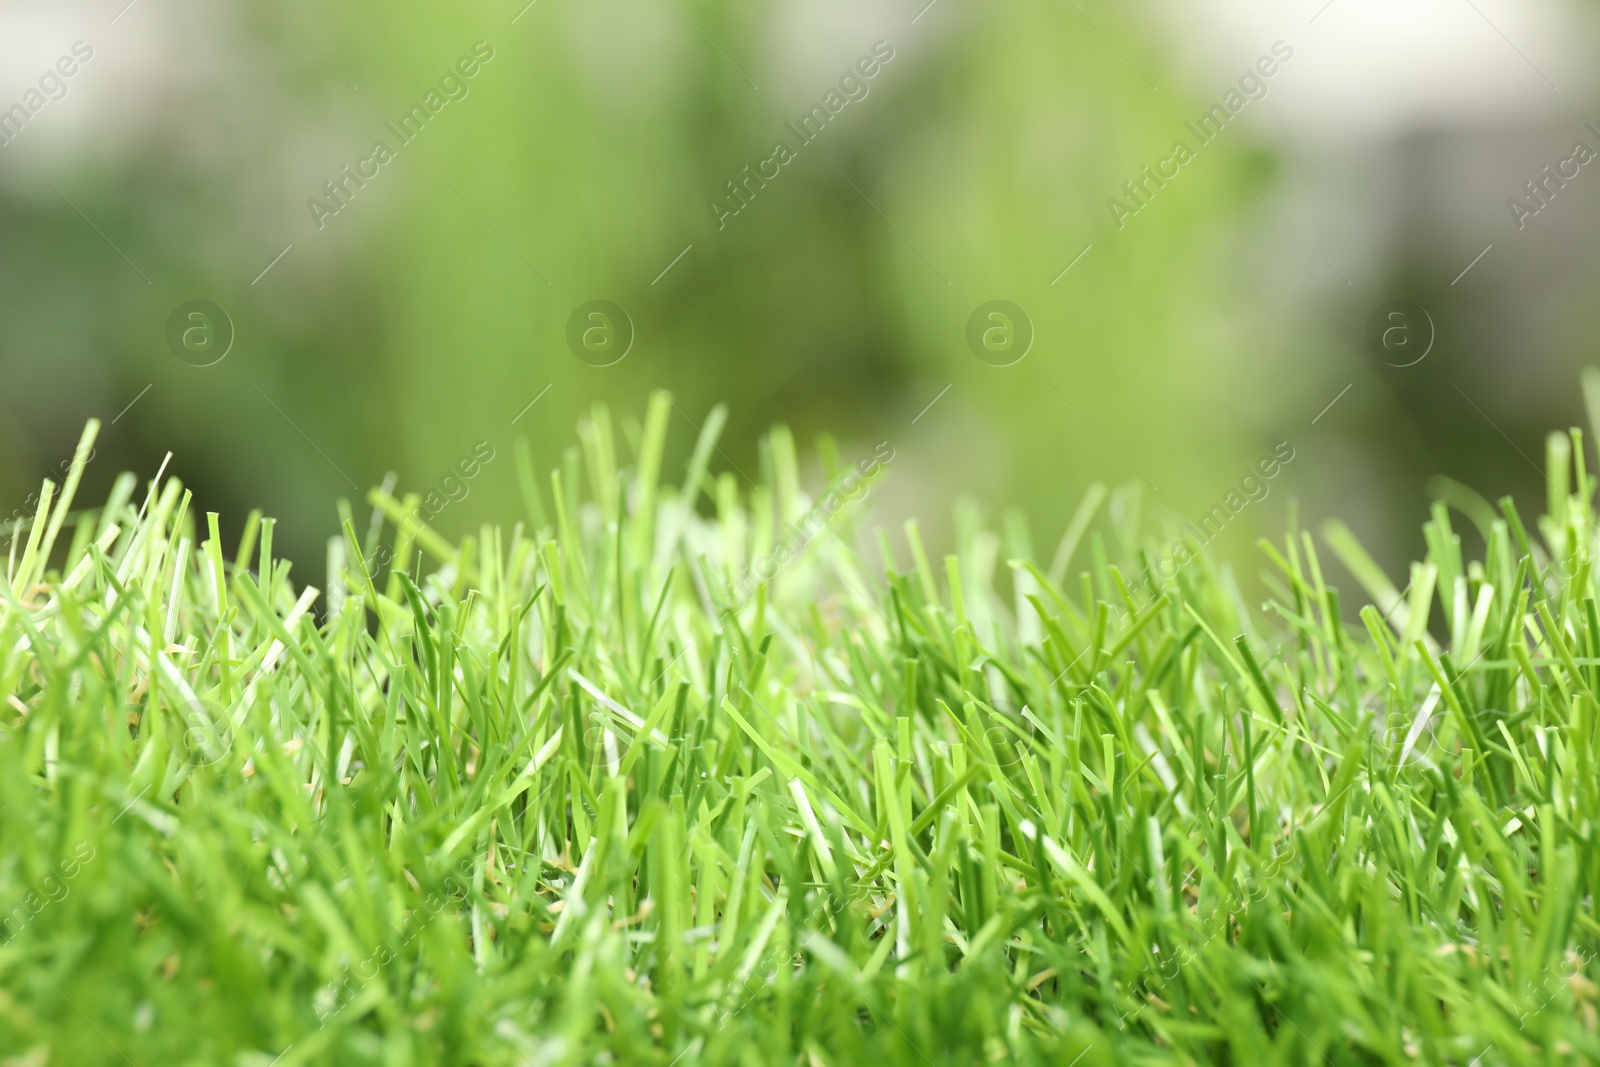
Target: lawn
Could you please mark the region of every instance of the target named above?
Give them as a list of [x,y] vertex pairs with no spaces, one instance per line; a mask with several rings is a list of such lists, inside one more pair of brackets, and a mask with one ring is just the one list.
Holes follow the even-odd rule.
[[[1260,569],[1242,582],[1202,550],[1169,577],[1153,564],[1172,538],[1132,526],[1125,493],[1090,493],[1062,540],[1037,553],[1018,521],[996,531],[964,512],[955,554],[930,560],[913,524],[855,553],[862,508],[848,502],[798,546],[792,530],[818,505],[787,432],[768,435],[758,487],[717,468],[715,411],[675,486],[661,477],[670,403],[658,395],[641,420],[617,426],[597,409],[562,469],[540,478],[521,452],[522,521],[452,543],[414,520],[417,499],[374,495],[342,518],[321,588],[274,560],[272,520],[194,514],[178,481],[124,476],[95,507],[74,499],[95,426],[68,474],[12,532],[0,613],[0,1057],[5,1065],[686,1064],[1537,1064],[1597,1062],[1600,621],[1594,489],[1578,431],[1548,440],[1549,514],[1530,524],[1509,501],[1436,507],[1426,527],[1427,559],[1393,582],[1339,524],[1261,544]],[[1362,588],[1336,591],[1326,579],[1334,555]],[[845,470],[825,442],[821,462],[834,482]]]

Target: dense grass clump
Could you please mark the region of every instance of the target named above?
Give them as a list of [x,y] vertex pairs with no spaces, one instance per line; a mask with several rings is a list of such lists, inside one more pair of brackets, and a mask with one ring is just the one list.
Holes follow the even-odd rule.
[[[521,462],[527,521],[451,544],[413,520],[413,500],[373,494],[374,522],[345,517],[324,591],[296,584],[272,552],[272,522],[252,516],[227,557],[215,514],[198,523],[176,481],[122,479],[101,509],[69,512],[93,427],[66,482],[13,535],[0,608],[0,1058],[13,1065],[594,1064],[1554,1063],[1600,1061],[1596,1029],[1600,797],[1596,758],[1600,657],[1595,490],[1577,433],[1550,439],[1550,513],[1530,529],[1511,504],[1458,497],[1486,547],[1470,561],[1442,504],[1426,527],[1429,552],[1398,591],[1339,526],[1324,539],[1377,604],[1357,611],[1329,585],[1312,536],[1296,531],[1265,552],[1266,613],[1203,553],[1166,579],[1134,524],[1131,496],[1092,492],[1059,545],[1036,557],[1019,522],[998,535],[964,515],[957,553],[934,565],[911,525],[870,565],[853,554],[850,506],[801,538],[791,526],[816,513],[786,432],[767,439],[759,487],[713,472],[715,411],[677,489],[659,479],[670,404],[657,396],[621,465],[609,419],[596,411],[566,466],[541,485]],[[752,560],[772,575],[736,596]]]

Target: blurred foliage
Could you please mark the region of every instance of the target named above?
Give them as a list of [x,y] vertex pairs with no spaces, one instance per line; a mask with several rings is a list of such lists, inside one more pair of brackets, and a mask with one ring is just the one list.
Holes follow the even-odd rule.
[[[0,325],[6,428],[0,431],[0,491],[17,500],[63,457],[85,416],[109,420],[149,383],[152,389],[105,433],[88,484],[100,489],[125,466],[151,474],[170,448],[176,473],[229,525],[255,504],[280,517],[280,547],[317,578],[338,495],[357,500],[394,470],[400,491],[426,491],[481,440],[508,456],[515,436],[528,436],[543,467],[568,443],[574,413],[598,401],[635,413],[652,387],[671,390],[679,418],[701,425],[714,402],[730,404],[723,467],[756,474],[758,429],[785,421],[803,442],[825,432],[861,453],[888,439],[902,459],[874,505],[890,521],[963,493],[1027,507],[1035,536],[1053,540],[1089,481],[1137,481],[1176,516],[1203,513],[1276,441],[1294,437],[1347,378],[1324,361],[1290,356],[1288,314],[1254,292],[1244,222],[1266,214],[1244,176],[1267,180],[1246,132],[1220,139],[1120,232],[1104,205],[1143,164],[1160,157],[1224,83],[1190,90],[1123,5],[1027,0],[1000,8],[740,5],[717,0],[582,4],[320,5],[284,0],[264,6],[222,5],[197,24],[220,44],[146,104],[141,136],[112,151],[26,161],[0,202],[2,237],[20,252],[0,266],[9,312]],[[754,163],[880,39],[896,50],[870,86],[721,230],[707,201]],[[480,40],[495,49],[463,100],[450,103],[320,230],[306,206]],[[172,308],[200,296],[229,309],[239,340],[221,364],[197,369],[172,358],[163,335]],[[638,331],[632,352],[614,367],[592,368],[566,350],[567,316],[597,297],[623,305]],[[997,297],[1022,305],[1037,328],[1032,352],[1011,368],[980,363],[963,338],[973,308]],[[509,459],[490,464],[466,501],[438,517],[446,534],[515,513],[515,475]],[[140,18],[187,40],[173,13],[135,8],[95,40],[108,56]],[[1282,522],[1278,497],[1230,530],[1225,555],[1249,546],[1248,526]]]

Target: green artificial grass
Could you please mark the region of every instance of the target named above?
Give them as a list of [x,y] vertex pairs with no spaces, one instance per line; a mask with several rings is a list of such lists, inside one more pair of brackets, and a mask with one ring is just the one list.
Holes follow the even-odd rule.
[[[671,404],[660,395],[620,437],[596,410],[563,468],[544,481],[518,456],[526,519],[452,544],[410,520],[416,501],[373,494],[374,522],[345,510],[324,590],[299,585],[272,553],[273,523],[251,516],[227,559],[215,514],[197,522],[177,481],[120,479],[102,508],[70,511],[93,425],[64,484],[13,534],[0,599],[0,1061],[10,1065],[597,1064],[1537,1064],[1600,1061],[1596,1024],[1600,648],[1594,491],[1578,432],[1549,439],[1549,514],[1535,524],[1455,491],[1487,547],[1470,560],[1443,504],[1426,524],[1428,554],[1398,591],[1340,526],[1323,537],[1378,606],[1329,587],[1317,541],[1301,530],[1262,550],[1267,612],[1204,552],[1164,580],[1131,493],[1091,494],[1061,544],[1036,557],[1019,521],[998,535],[964,511],[955,554],[934,565],[910,525],[869,564],[850,549],[861,509],[845,504],[812,537],[787,526],[817,512],[785,431],[766,439],[759,487],[714,468],[715,411],[677,489],[659,479]],[[749,562],[784,556],[748,599],[735,596]]]

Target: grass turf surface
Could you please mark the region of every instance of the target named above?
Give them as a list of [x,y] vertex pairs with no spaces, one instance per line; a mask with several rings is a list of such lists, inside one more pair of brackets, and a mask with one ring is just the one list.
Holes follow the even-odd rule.
[[[1530,531],[1512,506],[1458,498],[1487,547],[1470,562],[1442,504],[1427,527],[1428,556],[1397,591],[1340,526],[1324,537],[1380,606],[1347,614],[1305,532],[1263,549],[1273,608],[1258,613],[1205,554],[1164,579],[1129,494],[1092,493],[1046,566],[1014,521],[998,536],[965,513],[956,554],[931,566],[912,527],[871,567],[849,551],[850,507],[809,540],[788,530],[811,511],[789,435],[776,430],[764,445],[761,487],[709,472],[721,413],[713,413],[677,490],[658,479],[670,405],[660,396],[625,434],[635,458],[623,468],[608,416],[596,411],[564,468],[541,485],[518,457],[528,521],[452,544],[404,519],[412,503],[375,493],[373,523],[344,514],[325,592],[297,586],[271,552],[272,523],[251,516],[234,559],[224,558],[215,515],[197,523],[177,482],[119,480],[104,507],[68,513],[92,429],[62,490],[16,531],[0,593],[0,1057],[6,1064],[693,1064],[1549,1063],[1596,1061],[1597,710],[1600,676],[1594,490],[1577,433],[1549,441],[1550,512]],[[745,603],[729,591],[779,542],[796,550]]]

